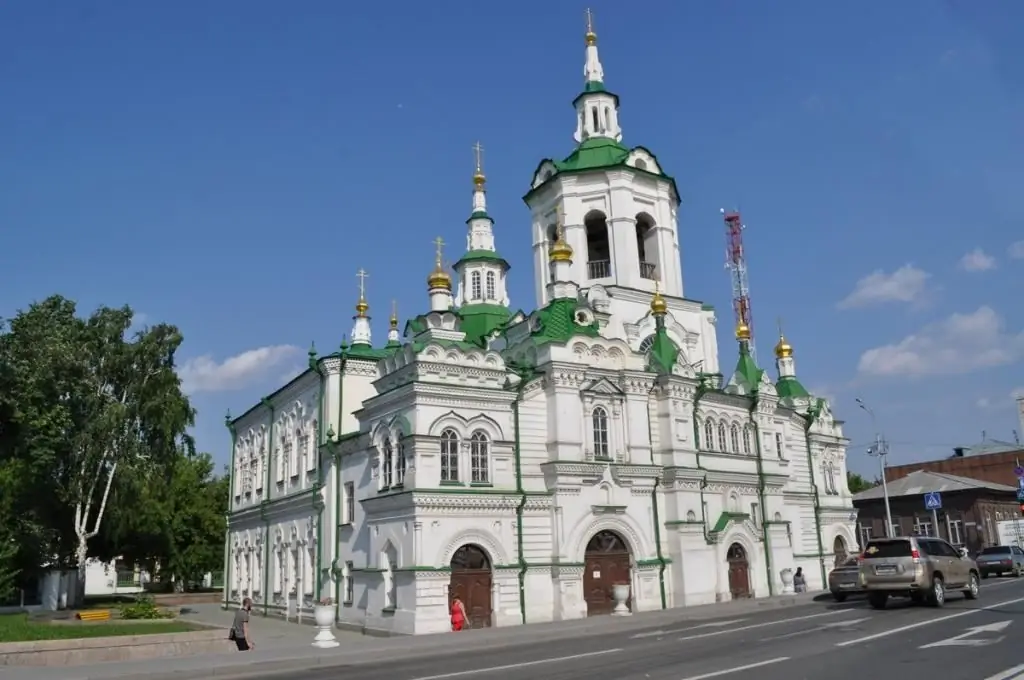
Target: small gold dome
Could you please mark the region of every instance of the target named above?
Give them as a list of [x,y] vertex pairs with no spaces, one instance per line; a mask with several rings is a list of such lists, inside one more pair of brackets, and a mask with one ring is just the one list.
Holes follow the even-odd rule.
[[473,177],[473,182],[476,190],[480,190],[484,189],[486,182],[486,178],[482,171],[477,170]]
[[651,312],[656,315],[663,315],[667,313],[667,302],[661,295],[659,291],[656,291],[650,303]]
[[451,290],[452,284],[452,277],[438,265],[432,273],[427,277],[428,289],[444,289]]
[[366,315],[367,311],[369,310],[369,306],[367,302],[364,298],[360,298],[355,307],[358,316],[362,317]]
[[749,327],[744,323],[740,322],[737,327],[735,332],[737,340],[742,341],[749,341],[751,338],[751,332]]
[[778,358],[789,358],[793,356],[793,347],[782,335],[774,349],[775,355]]
[[596,45],[597,41],[597,35],[592,31],[588,31],[585,35],[585,42],[587,46],[591,46]]
[[573,248],[559,236],[557,241],[551,247],[549,253],[549,260],[552,262],[572,262],[573,254]]

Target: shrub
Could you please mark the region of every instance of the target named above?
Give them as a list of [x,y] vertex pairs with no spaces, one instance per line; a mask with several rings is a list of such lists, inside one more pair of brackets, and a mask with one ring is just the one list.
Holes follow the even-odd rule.
[[161,609],[156,605],[152,597],[145,595],[139,595],[132,603],[128,604],[122,605],[120,609],[120,618],[128,620],[137,620],[144,619],[148,620],[172,618],[172,613]]

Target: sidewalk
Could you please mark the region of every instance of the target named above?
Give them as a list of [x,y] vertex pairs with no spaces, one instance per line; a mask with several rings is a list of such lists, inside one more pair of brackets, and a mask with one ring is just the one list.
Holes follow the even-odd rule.
[[[247,678],[275,672],[299,671],[386,659],[417,657],[438,650],[439,636],[431,635],[381,638],[336,631],[340,647],[323,651],[311,646],[315,632],[314,628],[253,616],[253,629],[257,649],[247,653],[229,652],[199,656],[71,667],[5,668],[3,674],[4,680],[178,680],[196,678]],[[683,622],[702,620],[809,604],[823,593],[806,593],[768,598],[637,613],[629,617],[609,616],[469,631],[443,638],[445,651],[489,649],[618,631],[625,632]],[[186,617],[213,626],[226,619],[229,625],[231,612],[194,609],[196,613]]]

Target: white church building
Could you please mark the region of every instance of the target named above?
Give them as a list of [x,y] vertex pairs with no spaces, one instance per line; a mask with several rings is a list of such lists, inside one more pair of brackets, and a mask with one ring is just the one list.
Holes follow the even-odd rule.
[[232,495],[226,548],[225,605],[252,597],[255,612],[309,618],[316,601],[332,598],[340,626],[379,632],[418,634],[448,631],[451,598],[462,598],[474,627],[517,625],[610,613],[616,586],[628,586],[627,607],[634,612],[780,594],[786,571],[802,567],[810,590],[824,588],[827,570],[858,543],[845,463],[847,441],[826,400],[810,395],[797,378],[792,345],[781,337],[775,349],[775,376],[757,365],[749,346],[750,330],[741,324],[726,340],[721,367],[715,310],[684,294],[675,183],[646,148],[623,146],[618,97],[605,87],[595,33],[587,30],[584,91],[576,98],[576,148],[565,159],[540,161],[525,198],[532,221],[536,310],[527,313],[509,307],[506,262],[499,253],[487,208],[484,173],[478,159],[465,251],[449,273],[443,269],[440,238],[435,269],[427,278],[429,310],[407,322],[402,333],[393,312],[387,343],[372,344],[366,289],[361,285],[350,343],[327,355],[310,352],[309,369],[238,417],[226,420],[233,442]]

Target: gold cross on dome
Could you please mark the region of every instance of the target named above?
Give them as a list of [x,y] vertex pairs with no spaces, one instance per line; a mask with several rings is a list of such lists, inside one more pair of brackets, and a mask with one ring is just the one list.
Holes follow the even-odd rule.
[[477,174],[482,174],[483,170],[483,154],[484,148],[478,140],[474,145],[473,148],[475,160],[475,169]]
[[360,299],[365,299],[365,279],[369,277],[369,275],[364,269],[360,269],[356,275],[359,280],[359,285]]
[[441,237],[437,237],[434,241],[436,248],[436,265],[441,266],[443,255],[443,250],[444,242]]
[[777,326],[780,338],[783,337],[783,322],[781,317],[777,317]]
[[585,11],[586,19],[586,26],[588,34],[594,34],[593,25],[593,15],[591,9],[587,8]]

